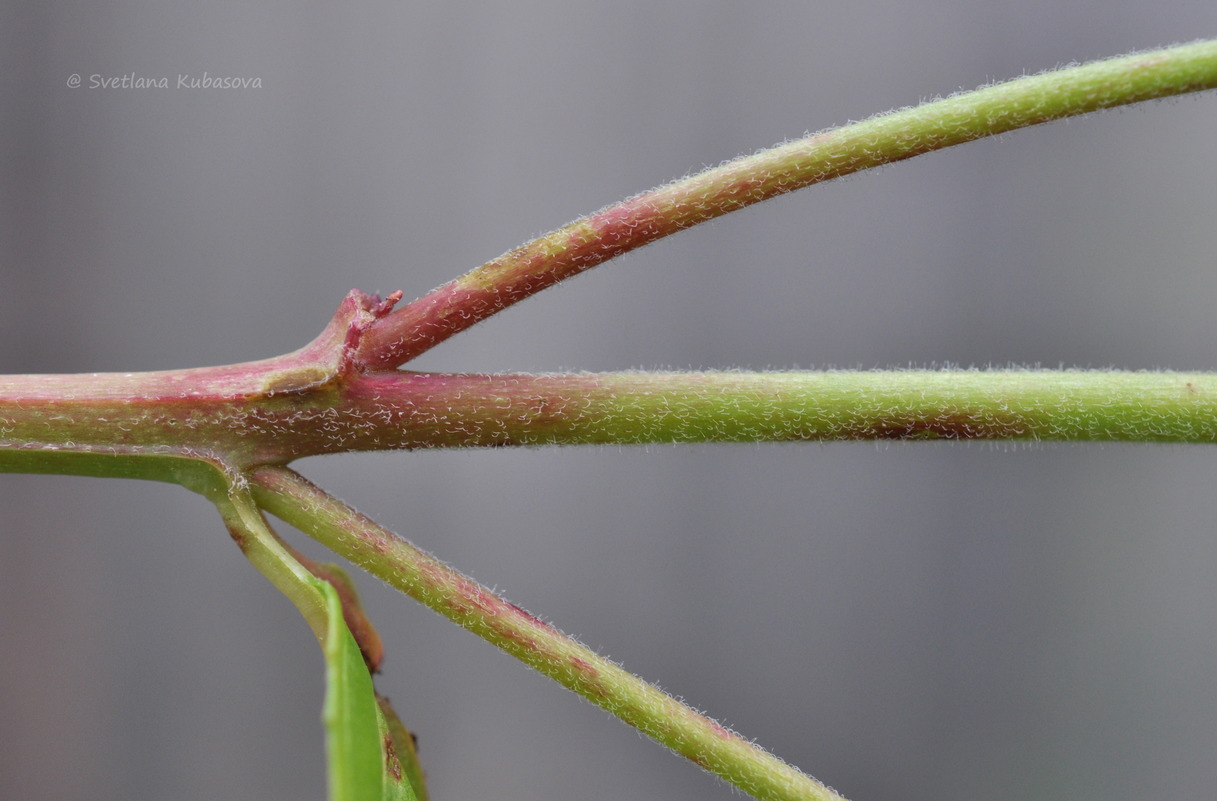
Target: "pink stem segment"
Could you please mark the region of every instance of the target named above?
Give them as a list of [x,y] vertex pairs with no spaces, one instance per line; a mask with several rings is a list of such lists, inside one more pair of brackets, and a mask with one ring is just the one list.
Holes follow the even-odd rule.
[[363,340],[358,360],[371,370],[397,367],[443,340],[548,287],[620,255],[700,223],[810,185],[987,136],[1120,105],[1217,87],[1217,40],[1107,60],[1028,77],[939,100],[785,143],[641,194],[587,216],[509,252],[440,287],[378,321]]

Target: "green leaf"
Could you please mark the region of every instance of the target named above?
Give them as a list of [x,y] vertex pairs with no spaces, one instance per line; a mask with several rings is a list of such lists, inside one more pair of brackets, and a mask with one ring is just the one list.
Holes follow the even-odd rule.
[[426,785],[425,776],[418,758],[416,740],[410,731],[406,729],[396,714],[388,698],[377,694],[377,700],[382,714],[387,724],[396,755],[411,786],[417,801],[429,801],[429,795]]
[[326,734],[330,801],[416,801],[416,796],[398,758],[388,724],[378,705],[372,682],[359,648],[344,621],[338,594],[330,584],[319,580],[319,589],[325,594],[329,625],[324,647],[326,667],[326,693],[323,716]]

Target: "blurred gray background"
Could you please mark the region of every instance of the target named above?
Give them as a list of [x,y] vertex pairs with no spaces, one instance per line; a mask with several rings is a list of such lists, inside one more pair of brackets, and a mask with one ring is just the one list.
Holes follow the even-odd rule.
[[[529,238],[630,193],[786,138],[1025,72],[1214,34],[1213,2],[714,2],[322,3],[251,0],[198,3],[48,1],[0,6],[0,372],[131,371],[206,365],[272,356],[308,342],[350,287],[415,296]],[[384,523],[858,800],[1204,798],[1217,783],[1217,449],[1196,447],[1088,446],[1017,447],[843,444],[391,454],[303,461],[300,470]],[[1216,96],[1211,94],[1011,134],[780,199],[660,243],[520,305],[418,359],[417,370],[502,370],[1028,364],[1217,370]],[[91,479],[0,475],[0,797],[7,799],[322,799],[321,656],[300,617],[243,559],[204,500],[167,485]],[[389,649],[380,685],[418,735],[435,799],[729,799],[733,791],[408,599],[365,579],[364,595]],[[203,75],[261,78],[262,89],[90,89],[90,78]]]

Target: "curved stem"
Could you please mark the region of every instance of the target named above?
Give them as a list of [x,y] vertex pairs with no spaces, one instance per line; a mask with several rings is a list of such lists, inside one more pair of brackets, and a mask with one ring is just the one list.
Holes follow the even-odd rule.
[[644,193],[580,219],[505,254],[401,308],[374,324],[360,346],[359,361],[373,370],[398,366],[451,336],[549,286],[627,252],[707,220],[810,185],[976,139],[1112,107],[1217,87],[1217,41],[1207,41],[1071,67],[987,87],[792,141]]
[[233,539],[252,564],[297,607],[320,644],[325,648],[330,632],[330,615],[322,579],[318,578],[296,559],[291,549],[272,530],[255,504],[248,487],[234,486],[225,494],[212,493],[211,497],[222,517]]
[[[369,671],[368,650],[358,642],[345,622],[352,615],[349,606],[359,607],[348,579],[335,567],[300,561],[296,552],[276,535],[255,503],[248,484],[230,484],[224,492],[214,485],[206,494],[215,503],[236,543],[257,569],[297,606],[323,649],[326,667],[326,692],[323,716],[326,732],[330,801],[415,801],[414,786],[425,787],[412,745],[403,764],[397,752],[399,734],[389,730],[389,716],[401,727],[387,701],[376,696]],[[323,575],[314,574],[317,567],[323,568]]]
[[466,628],[665,745],[756,798],[792,801],[840,801],[834,791],[584,646],[370,520],[284,467],[266,467],[252,472],[251,487],[259,506],[302,530],[377,577]]

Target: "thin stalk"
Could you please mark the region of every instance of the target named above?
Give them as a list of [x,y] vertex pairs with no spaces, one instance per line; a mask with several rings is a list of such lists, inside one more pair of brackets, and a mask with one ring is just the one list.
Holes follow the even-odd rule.
[[297,607],[320,644],[325,648],[330,629],[330,618],[325,595],[321,588],[323,582],[295,559],[292,550],[271,530],[246,487],[231,486],[226,494],[212,493],[211,498],[215,503],[234,541],[254,566]]
[[1217,88],[1217,39],[1131,55],[1026,77],[891,113],[782,144],[636,196],[579,219],[507,253],[438,288],[376,322],[360,346],[360,361],[374,370],[398,366],[458,332],[554,284],[615,257],[692,226],[779,195],[842,176],[988,136],[1131,103]]
[[386,582],[642,731],[662,744],[759,799],[791,801],[839,801],[839,794],[594,652],[340,502],[288,468],[266,467],[253,472],[250,485],[259,505]]

